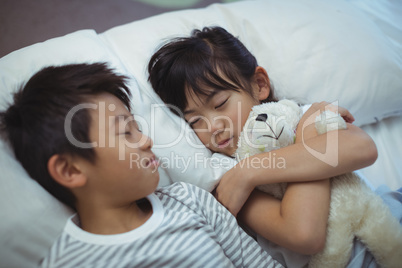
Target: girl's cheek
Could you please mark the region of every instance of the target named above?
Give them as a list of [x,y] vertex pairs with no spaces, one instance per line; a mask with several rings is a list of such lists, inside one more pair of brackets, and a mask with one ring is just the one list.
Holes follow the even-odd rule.
[[201,134],[197,135],[202,143],[207,147],[209,147],[210,142],[209,138],[210,140],[210,137],[204,133],[205,134]]

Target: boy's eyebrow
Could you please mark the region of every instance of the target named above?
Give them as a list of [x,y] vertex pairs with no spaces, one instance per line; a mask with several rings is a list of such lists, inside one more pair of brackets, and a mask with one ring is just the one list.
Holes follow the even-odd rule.
[[[207,97],[205,101],[205,104],[209,103],[214,96],[220,92],[216,90],[213,90]],[[184,115],[194,113],[194,110],[185,110],[183,111]]]
[[128,119],[127,118],[133,117],[132,118],[132,120],[134,120],[134,116],[132,114],[130,115],[125,114],[121,114],[119,115],[115,115],[114,118],[114,125],[115,125],[119,122],[121,117],[125,118],[124,119],[124,121]]

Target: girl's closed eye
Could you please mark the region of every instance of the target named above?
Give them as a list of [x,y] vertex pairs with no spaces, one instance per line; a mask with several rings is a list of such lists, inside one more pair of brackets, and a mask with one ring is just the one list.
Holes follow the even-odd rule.
[[215,105],[215,109],[217,109],[224,106],[224,105],[229,99],[230,98],[226,98],[225,100],[216,106]]
[[199,123],[200,118],[193,118],[189,120],[188,123],[192,128],[198,121]]

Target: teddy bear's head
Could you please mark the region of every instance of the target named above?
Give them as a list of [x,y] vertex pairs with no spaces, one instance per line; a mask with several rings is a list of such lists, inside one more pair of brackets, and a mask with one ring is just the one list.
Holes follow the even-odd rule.
[[238,148],[235,154],[236,158],[240,160],[252,155],[263,152],[266,152],[289,145],[294,143],[295,135],[295,130],[302,115],[302,110],[295,102],[288,100],[282,100],[278,102],[272,102],[254,106],[242,130],[238,144]]

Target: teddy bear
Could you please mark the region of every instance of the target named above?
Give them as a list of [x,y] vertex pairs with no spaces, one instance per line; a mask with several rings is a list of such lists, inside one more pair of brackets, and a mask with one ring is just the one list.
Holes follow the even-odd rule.
[[[351,172],[331,178],[331,196],[326,241],[324,249],[310,258],[309,267],[346,267],[352,252],[353,240],[357,238],[364,243],[382,267],[402,267],[402,229],[398,221],[391,213],[380,197],[374,193],[356,173]],[[293,144],[295,139],[297,125],[303,114],[302,108],[293,101],[285,99],[278,102],[265,103],[254,106],[242,130],[235,155],[238,161],[255,154],[269,151]],[[319,135],[331,130],[345,129],[347,126],[343,118],[337,113],[327,110],[316,117],[315,126]],[[281,200],[286,189],[286,183],[259,185],[260,190],[272,195]]]

